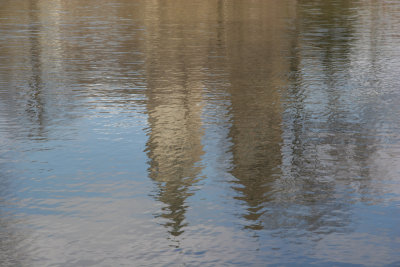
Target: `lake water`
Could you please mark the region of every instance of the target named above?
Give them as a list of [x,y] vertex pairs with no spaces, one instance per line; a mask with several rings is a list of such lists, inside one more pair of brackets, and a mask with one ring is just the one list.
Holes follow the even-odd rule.
[[0,266],[361,266],[400,266],[400,2],[396,0],[190,0],[0,0]]

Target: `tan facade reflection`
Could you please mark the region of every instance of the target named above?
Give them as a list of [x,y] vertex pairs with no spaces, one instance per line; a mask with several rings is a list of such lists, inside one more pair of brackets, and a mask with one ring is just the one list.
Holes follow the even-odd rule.
[[146,93],[147,101],[147,110],[149,127],[148,131],[149,139],[146,146],[149,159],[149,176],[158,182],[159,189],[156,198],[165,204],[159,216],[166,220],[165,224],[171,235],[176,236],[181,234],[185,225],[185,215],[187,207],[187,198],[193,193],[191,188],[198,180],[202,168],[200,164],[201,157],[204,153],[202,143],[203,132],[201,119],[203,104],[203,86],[204,75],[203,70],[207,62],[208,37],[201,35],[211,26],[203,16],[208,13],[210,7],[209,2],[190,3],[186,1],[147,1],[146,5],[145,21],[146,29],[146,67],[147,89]]
[[[233,187],[238,193],[236,198],[244,202],[247,207],[244,216],[248,221],[248,227],[252,229],[259,229],[263,228],[260,218],[265,211],[264,207],[271,198],[272,183],[280,175],[282,132],[281,128],[282,118],[281,90],[285,89],[285,76],[289,68],[289,61],[286,54],[290,47],[290,44],[285,36],[286,18],[295,15],[295,8],[282,9],[282,4],[274,1],[238,1],[225,9],[225,37],[231,87],[228,89],[231,96],[231,108],[232,124],[230,135],[232,142],[233,168],[231,172],[236,179]],[[285,3],[285,7],[291,6]]]

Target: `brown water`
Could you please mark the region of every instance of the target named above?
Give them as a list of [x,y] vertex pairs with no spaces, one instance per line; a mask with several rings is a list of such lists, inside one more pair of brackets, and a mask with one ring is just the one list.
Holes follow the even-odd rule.
[[400,2],[396,0],[297,0],[169,0],[132,1],[127,0],[0,0],[0,266],[283,266],[400,265]]

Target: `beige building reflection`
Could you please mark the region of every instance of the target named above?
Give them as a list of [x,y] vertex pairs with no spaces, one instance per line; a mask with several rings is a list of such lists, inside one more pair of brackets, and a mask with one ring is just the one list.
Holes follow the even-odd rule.
[[243,201],[247,207],[243,217],[249,222],[246,227],[257,230],[264,227],[261,218],[265,211],[265,206],[271,199],[273,181],[280,176],[282,133],[281,127],[282,121],[282,113],[281,92],[285,85],[285,76],[289,68],[289,61],[286,54],[290,47],[286,34],[286,18],[295,15],[295,8],[281,8],[291,6],[274,1],[236,1],[235,4],[226,7],[224,13],[224,31],[229,77],[231,86],[228,90],[231,98],[231,106],[232,126],[230,132],[232,143],[231,151],[233,158],[233,164],[231,173],[235,178],[233,187],[237,193],[236,199]]
[[[148,122],[146,150],[149,160],[149,177],[157,183],[156,199],[164,204],[159,215],[171,235],[176,237],[182,234],[187,223],[186,214],[191,196],[203,170],[202,159],[205,153],[202,143],[203,133],[202,114],[205,103],[204,88],[214,83],[230,104],[226,128],[229,129],[230,154],[232,158],[231,169],[233,194],[245,210],[239,215],[245,219],[245,227],[252,229],[299,229],[336,231],[349,223],[346,201],[333,201],[341,184],[354,184],[355,190],[370,190],[369,178],[359,181],[353,177],[370,177],[368,168],[374,140],[369,143],[364,139],[338,133],[330,136],[317,135],[311,136],[305,127],[325,130],[331,133],[340,128],[372,135],[376,134],[359,122],[343,124],[340,98],[335,81],[339,80],[336,58],[347,59],[352,45],[343,41],[345,34],[354,34],[345,19],[354,16],[355,9],[346,1],[276,1],[226,1],[222,0],[192,1],[181,0],[167,1],[158,0],[142,1],[140,5],[124,8],[132,3],[128,0],[120,1],[120,8],[112,7],[96,10],[96,15],[104,24],[90,24],[90,20],[72,23],[71,19],[90,17],[92,11],[78,6],[91,5],[91,1],[33,1],[24,1],[24,7],[11,5],[4,8],[3,14],[17,12],[13,9],[24,10],[17,23],[29,25],[30,37],[16,46],[0,47],[0,56],[9,60],[9,69],[0,71],[2,81],[26,83],[12,85],[17,90],[0,93],[2,115],[28,121],[30,136],[44,136],[49,117],[64,113],[55,107],[69,107],[68,90],[58,92],[57,101],[46,101],[46,95],[67,79],[66,84],[79,84],[83,97],[92,98],[91,105],[109,108],[120,105],[125,109],[135,102],[139,93],[144,95]],[[315,45],[317,53],[312,57],[325,73],[327,89],[325,106],[317,106],[331,115],[325,123],[310,125],[311,112],[307,114],[305,100],[314,98],[313,92],[306,96],[307,87],[296,86],[313,75],[313,69],[302,69],[302,56],[293,51],[302,51],[302,45],[308,47]],[[284,118],[283,98],[289,102],[290,116]],[[285,78],[288,73],[304,74],[289,81]],[[293,31],[288,25],[290,19],[297,20]],[[339,181],[331,178],[340,175],[350,179]],[[41,27],[41,20],[45,20],[50,27]],[[299,215],[295,209],[299,206],[305,210]],[[287,92],[288,83],[296,84]],[[341,170],[331,162],[344,166]],[[334,29],[344,29],[348,32],[339,32]],[[61,25],[73,24],[69,29]],[[22,81],[17,76],[30,78]],[[316,17],[314,10],[321,10]],[[321,176],[322,171],[331,175]],[[107,1],[99,1],[104,7]]]
[[203,16],[208,13],[210,6],[208,2],[199,2],[197,8],[193,9],[193,3],[186,1],[154,1],[146,1],[145,16],[146,34],[145,45],[146,49],[147,109],[149,127],[148,132],[149,139],[146,145],[149,159],[149,176],[156,181],[159,187],[156,198],[165,204],[159,216],[165,219],[165,225],[172,236],[178,236],[184,232],[183,228],[186,224],[185,214],[188,207],[187,198],[194,193],[192,187],[198,180],[202,169],[201,162],[201,157],[204,153],[202,143],[203,132],[201,119],[203,104],[203,84],[204,76],[203,69],[207,62],[207,55],[208,39],[201,35],[211,26]]
[[[220,30],[226,53],[226,71],[229,75],[230,114],[232,123],[229,136],[231,141],[232,167],[230,173],[234,176],[232,188],[236,191],[235,199],[244,204],[245,211],[241,216],[247,221],[243,227],[254,230],[267,229],[271,230],[288,229],[286,233],[303,229],[314,231],[322,229],[328,231],[346,231],[349,221],[348,206],[344,201],[330,202],[336,193],[336,182],[326,183],[320,176],[324,169],[315,159],[315,152],[310,145],[313,139],[307,138],[304,126],[309,122],[304,107],[301,84],[301,80],[296,80],[299,74],[309,70],[302,70],[302,55],[297,52],[301,50],[301,40],[304,33],[309,14],[304,13],[303,6],[287,0],[285,4],[269,1],[238,1],[231,5],[224,6],[222,17],[223,24]],[[347,5],[343,2],[340,7],[332,6],[326,7],[328,11],[323,13],[320,24],[329,24],[335,20],[336,10],[346,10]],[[325,46],[328,42],[323,37],[312,44]],[[338,41],[342,49],[338,53],[349,53],[345,43]],[[338,162],[345,162],[336,156],[327,156]],[[336,108],[338,104],[330,103],[328,108]],[[301,214],[296,213],[298,208],[305,209]],[[334,116],[339,114],[338,109],[331,112]],[[334,48],[326,46],[326,51],[331,52]],[[351,162],[358,162],[357,155]],[[325,155],[321,148],[319,156]],[[342,210],[340,217],[335,213]],[[331,78],[328,72],[326,77]],[[339,148],[334,148],[339,153]]]

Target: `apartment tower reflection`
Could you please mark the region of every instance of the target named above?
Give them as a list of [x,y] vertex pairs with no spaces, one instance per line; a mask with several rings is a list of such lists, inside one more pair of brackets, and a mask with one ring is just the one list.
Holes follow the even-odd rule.
[[270,199],[273,190],[272,186],[275,179],[280,176],[282,133],[281,127],[282,121],[281,89],[283,89],[285,84],[284,74],[288,69],[289,63],[285,54],[289,48],[285,33],[285,19],[292,11],[287,4],[288,9],[281,9],[282,5],[274,1],[255,1],[251,3],[247,1],[238,1],[225,10],[227,60],[229,64],[230,87],[232,126],[230,132],[232,142],[233,168],[230,172],[235,178],[233,187],[237,193],[236,199],[244,202],[247,211],[242,215],[248,222],[247,228],[258,230],[263,228],[261,217],[265,211],[265,205]]
[[208,39],[201,33],[206,31],[207,23],[202,23],[202,14],[207,14],[208,2],[198,2],[195,10],[189,1],[147,1],[146,6],[146,72],[148,88],[146,92],[148,120],[149,126],[148,133],[147,152],[149,160],[149,176],[156,181],[159,187],[156,198],[165,204],[159,216],[165,220],[165,225],[171,235],[176,237],[183,233],[183,229],[186,224],[185,215],[187,208],[187,198],[193,194],[191,187],[198,181],[202,169],[200,161],[203,154],[201,117],[202,109],[203,80],[204,75],[202,70],[207,61],[207,51]]

